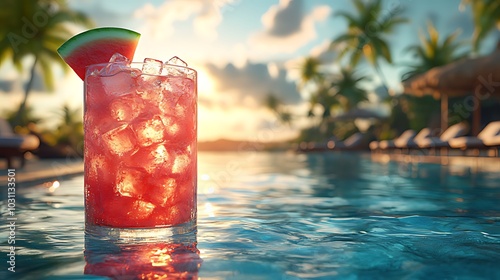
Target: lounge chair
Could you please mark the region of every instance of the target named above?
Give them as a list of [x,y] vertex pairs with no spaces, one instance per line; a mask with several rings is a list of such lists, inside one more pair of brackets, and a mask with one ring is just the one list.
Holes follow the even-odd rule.
[[347,151],[347,150],[351,151],[360,150],[368,150],[369,146],[369,145],[366,140],[366,136],[364,133],[358,132],[357,132],[347,138],[343,141],[335,141],[331,140],[327,142],[327,146],[329,150],[335,150],[339,151],[343,150]]
[[496,147],[500,147],[500,121],[496,121],[488,124],[476,137],[472,136],[467,136],[450,139],[448,142],[451,148],[458,149],[466,150],[471,149],[488,149]]
[[433,137],[432,129],[428,128],[424,128],[418,132],[413,138],[405,139],[404,138],[400,139],[396,139],[394,142],[395,148],[404,149],[414,149],[419,147],[417,143],[417,142],[421,141],[425,141],[425,140],[430,138]]
[[415,139],[415,142],[418,146],[418,148],[426,149],[430,149],[449,148],[449,140],[466,135],[469,130],[469,126],[466,123],[462,122],[451,126],[444,131],[439,137],[427,137],[423,139]]
[[412,140],[416,136],[416,132],[410,129],[404,132],[398,137],[392,140],[390,140],[374,141],[370,142],[369,146],[372,151],[375,150],[385,150],[392,149],[396,148],[396,142],[399,143],[407,143]]
[[30,151],[37,149],[39,145],[39,140],[36,136],[32,135],[19,135],[15,134],[10,125],[6,120],[0,118],[0,158],[5,158],[7,161],[7,168],[13,168],[13,163],[12,159],[18,156],[21,160],[21,167],[25,166],[25,154]]

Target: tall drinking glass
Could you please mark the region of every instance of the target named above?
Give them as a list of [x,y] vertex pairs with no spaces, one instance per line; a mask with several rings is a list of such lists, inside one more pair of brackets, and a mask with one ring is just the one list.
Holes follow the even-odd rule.
[[117,62],[87,66],[84,88],[84,126],[85,138],[84,142],[85,222],[87,234],[102,235],[122,240],[160,239],[170,235],[188,233],[196,229],[197,158],[197,74],[195,70],[183,66],[164,64],[154,59],[146,59],[144,63]]

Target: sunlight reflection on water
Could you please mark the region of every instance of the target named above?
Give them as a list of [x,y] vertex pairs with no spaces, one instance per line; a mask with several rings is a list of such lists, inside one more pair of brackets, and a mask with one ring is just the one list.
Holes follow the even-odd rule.
[[[249,153],[199,153],[198,218],[197,248],[203,264],[196,273],[202,279],[284,279],[421,278],[429,274],[443,279],[449,276],[499,278],[500,272],[496,264],[500,257],[500,209],[497,204],[500,194],[500,173],[473,173],[452,167],[428,164],[418,164],[408,173],[408,166],[392,163],[383,164],[371,162],[370,157],[351,154],[320,154],[300,155],[280,153]],[[27,279],[36,274],[39,279],[62,279],[82,277],[85,265],[83,227],[83,177],[76,177],[69,180],[61,180],[58,188],[51,189],[42,185],[20,190],[17,197],[17,213],[19,227],[15,237],[18,257],[17,276]],[[2,245],[7,246],[7,224],[1,224]],[[6,214],[6,200],[4,195],[0,207],[4,218]],[[192,263],[199,263],[198,259],[192,257]],[[5,269],[0,275],[1,280],[5,274]]]

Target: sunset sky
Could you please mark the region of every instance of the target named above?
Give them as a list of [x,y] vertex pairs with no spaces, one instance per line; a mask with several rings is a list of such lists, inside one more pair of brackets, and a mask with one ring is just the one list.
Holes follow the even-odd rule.
[[[346,31],[346,21],[331,15],[342,10],[353,11],[352,4],[347,0],[285,0],[277,1],[227,0],[159,0],[154,1],[92,0],[69,1],[72,8],[85,12],[94,20],[97,26],[116,26],[133,29],[142,34],[134,60],[142,61],[146,56],[164,60],[178,55],[199,72],[199,140],[211,140],[222,138],[268,141],[279,140],[294,136],[301,125],[300,120],[290,128],[276,124],[275,116],[263,107],[263,99],[270,91],[277,95],[293,109],[294,115],[305,116],[307,109],[306,92],[300,92],[296,84],[298,65],[305,56],[319,56],[325,61],[331,61],[335,54],[325,52],[332,38]],[[444,1],[428,0],[422,1],[397,0],[383,2],[387,11],[392,7],[401,7],[411,23],[401,26],[390,40],[395,66],[382,65],[392,88],[398,93],[400,77],[404,70],[404,64],[412,61],[408,53],[403,51],[406,46],[418,43],[418,29],[426,29],[426,22],[432,21],[444,36],[460,27],[462,39],[470,38],[473,28],[469,10],[459,11],[459,0]],[[35,108],[38,115],[48,119],[58,118],[55,113],[65,102],[74,108],[82,107],[83,82],[72,72],[65,76],[59,75],[56,92],[46,94],[41,86],[37,86],[29,101]],[[0,97],[8,102],[0,103],[0,112],[18,105],[22,95],[21,79],[27,80],[28,72],[21,78],[11,65],[5,64],[0,69]],[[368,65],[361,65],[360,71],[374,78],[367,88],[373,91],[380,83]],[[484,48],[489,50],[494,43],[493,39],[485,41]]]

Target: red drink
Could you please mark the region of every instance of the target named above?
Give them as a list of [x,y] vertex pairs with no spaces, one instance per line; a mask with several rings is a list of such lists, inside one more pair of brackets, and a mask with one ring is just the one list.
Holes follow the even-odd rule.
[[85,141],[85,197],[86,229],[96,226],[118,228],[158,228],[185,225],[195,226],[196,219],[197,152],[196,148],[197,130],[197,107],[196,72],[189,68],[164,64],[147,58],[151,64],[121,62],[88,66],[85,81],[85,112],[84,119]]

